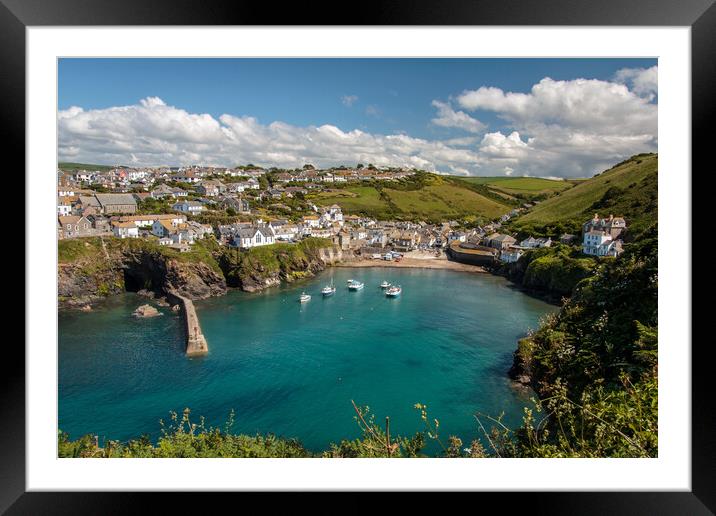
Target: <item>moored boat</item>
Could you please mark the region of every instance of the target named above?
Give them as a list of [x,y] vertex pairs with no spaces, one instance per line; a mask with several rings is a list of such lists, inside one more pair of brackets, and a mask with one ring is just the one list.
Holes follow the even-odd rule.
[[380,285],[380,288],[385,289],[391,287],[391,284],[384,280]]
[[311,300],[311,295],[307,294],[304,292],[300,295],[299,300],[302,304]]
[[324,287],[321,291],[322,295],[325,297],[327,297],[332,295],[336,292],[336,288],[333,284],[333,280],[332,279],[330,285]]
[[364,283],[356,281],[353,281],[352,283],[348,285],[349,290],[360,290],[364,288]]
[[391,297],[397,297],[401,294],[402,290],[400,286],[394,286],[389,288],[386,292],[386,296]]

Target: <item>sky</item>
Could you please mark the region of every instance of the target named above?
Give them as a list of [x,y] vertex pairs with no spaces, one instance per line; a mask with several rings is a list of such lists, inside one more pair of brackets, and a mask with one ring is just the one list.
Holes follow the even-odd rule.
[[404,166],[457,175],[500,176],[589,177],[638,152],[657,152],[657,59],[78,59],[58,60],[58,118],[59,160],[98,164],[147,166],[196,164],[226,166],[245,164],[294,168],[310,163],[318,167],[372,163],[378,166]]

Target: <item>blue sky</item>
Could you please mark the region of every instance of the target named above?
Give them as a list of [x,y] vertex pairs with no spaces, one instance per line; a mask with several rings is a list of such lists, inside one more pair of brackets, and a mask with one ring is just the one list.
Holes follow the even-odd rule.
[[[579,78],[606,83],[623,83],[634,93],[655,107],[655,86],[639,89],[638,82],[647,70],[656,70],[657,59],[60,59],[58,69],[58,107],[61,114],[79,106],[82,116],[118,116],[111,108],[140,105],[142,99],[159,98],[162,104],[183,111],[191,117],[206,114],[222,126],[221,115],[256,119],[255,131],[261,131],[276,121],[295,129],[330,126],[347,133],[356,130],[378,137],[397,134],[475,151],[490,133],[507,137],[517,130],[520,143],[539,135],[539,125],[554,125],[554,114],[545,111],[543,122],[513,111],[503,102],[493,105],[480,98],[471,102],[463,93],[489,87],[507,93],[530,94],[533,87],[548,77],[556,84],[576,85]],[[481,175],[501,170],[533,175],[539,170],[512,167],[516,158],[492,153],[500,162],[486,163],[487,153],[472,161],[463,155],[459,164],[448,159],[443,163],[411,148],[405,156],[387,149],[375,161],[407,160],[419,164],[425,162],[438,171],[458,170]],[[96,141],[110,138],[91,131],[81,134],[60,125],[61,158],[102,159],[102,152]],[[105,162],[122,159],[120,149],[124,149],[127,160],[145,163],[151,154],[144,144],[134,153],[125,148],[134,141],[162,137],[156,135],[122,134],[126,142],[113,148],[108,144]],[[164,152],[154,157],[163,160],[199,159],[218,162],[229,158],[192,151]],[[334,151],[323,157],[319,147],[297,153],[296,158],[328,163],[336,159]],[[285,166],[289,155],[281,151],[274,157],[253,153],[252,159],[264,158],[262,164]],[[455,112],[463,122],[435,122],[439,102],[452,120]],[[598,165],[593,158],[581,166],[570,166],[571,175]],[[577,100],[570,101],[569,108],[590,92],[580,90]],[[552,163],[539,175],[548,175],[557,169]],[[345,159],[365,154],[363,145]],[[196,138],[183,136],[173,143],[179,144]],[[630,151],[619,146],[610,156]],[[471,144],[450,141],[470,137]],[[535,97],[533,104],[543,106],[544,101]],[[141,128],[126,126],[129,132],[138,132]],[[643,151],[644,144],[635,146],[635,150]],[[566,126],[560,121],[557,133]],[[621,137],[635,136],[628,132]],[[644,127],[635,131],[641,135]]]

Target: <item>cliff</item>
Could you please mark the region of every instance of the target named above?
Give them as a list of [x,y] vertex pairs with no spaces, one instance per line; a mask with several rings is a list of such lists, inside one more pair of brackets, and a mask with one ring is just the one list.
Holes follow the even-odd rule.
[[202,248],[186,253],[180,253],[172,249],[162,248],[153,242],[130,239],[124,240],[112,238],[85,238],[60,241],[58,248],[58,300],[60,307],[82,306],[107,296],[127,291],[148,290],[162,296],[172,291],[191,299],[199,299],[224,294],[226,290],[226,282],[218,265],[209,252]]
[[252,292],[279,285],[283,281],[290,282],[309,277],[340,261],[353,259],[353,252],[341,250],[326,239],[309,238],[296,244],[276,244],[243,251],[236,249],[223,249],[218,260],[227,282],[228,286],[239,288],[245,291]]
[[353,259],[353,253],[334,246],[327,239],[309,238],[296,244],[278,244],[256,248],[246,251],[222,247],[212,240],[201,241],[194,245],[191,251],[182,253],[143,239],[84,238],[60,241],[58,248],[58,299],[60,307],[75,307],[82,306],[107,296],[129,291],[148,290],[162,297],[171,292],[193,300],[226,294],[227,286],[251,292],[312,276],[337,262]]
[[568,456],[597,457],[656,457],[658,446],[658,230],[654,224],[644,232],[616,259],[604,261],[591,276],[579,282],[571,296],[558,313],[548,317],[537,331],[519,341],[509,375],[514,381],[531,386],[542,400],[542,412],[557,415],[538,424],[539,432],[531,425],[535,422],[531,418],[519,432],[516,454],[523,457]]
[[505,277],[529,293],[536,295],[550,302],[559,303],[562,297],[570,296],[580,281],[593,275],[601,261],[606,261],[610,259],[598,259],[583,255],[579,249],[560,244],[556,244],[548,248],[541,248],[528,251],[515,263],[498,263],[491,267],[491,272]]

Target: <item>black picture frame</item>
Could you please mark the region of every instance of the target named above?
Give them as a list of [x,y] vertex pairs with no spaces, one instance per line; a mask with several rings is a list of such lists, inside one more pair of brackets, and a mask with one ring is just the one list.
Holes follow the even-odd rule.
[[[473,1],[461,0],[391,2],[361,2],[360,8],[346,10],[344,4],[334,3],[325,5],[321,2],[281,4],[184,0],[121,1],[63,0],[0,0],[0,54],[2,123],[0,129],[6,149],[24,149],[25,131],[25,30],[27,26],[193,25],[440,25],[656,26],[690,26],[692,41],[692,161],[694,171],[702,163],[705,173],[712,172],[713,166],[706,166],[708,154],[706,140],[712,132],[711,114],[715,112],[716,72],[716,7],[713,0],[528,0]],[[716,410],[711,384],[710,339],[699,341],[694,338],[692,348],[692,492],[477,493],[482,508],[496,502],[513,508],[523,506],[531,512],[556,514],[712,514],[716,512]],[[16,347],[15,351],[6,351],[0,364],[3,393],[0,403],[0,510],[10,514],[113,514],[133,512],[141,505],[149,507],[146,494],[106,493],[27,493],[25,487],[25,353]],[[185,493],[160,494],[163,511],[188,510],[190,498]],[[18,166],[25,170],[24,154],[16,152]],[[692,256],[690,250],[684,250],[688,260]],[[688,346],[688,342],[674,344]]]

